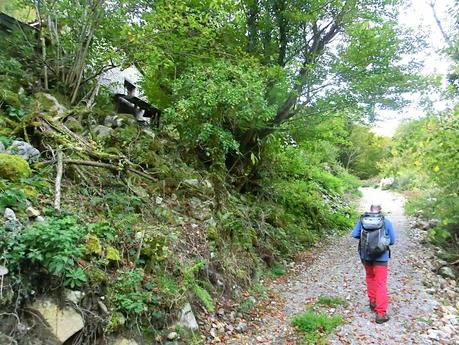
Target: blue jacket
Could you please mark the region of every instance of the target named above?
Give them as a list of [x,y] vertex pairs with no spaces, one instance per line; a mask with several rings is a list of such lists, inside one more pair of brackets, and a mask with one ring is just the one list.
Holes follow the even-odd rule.
[[[395,232],[391,223],[388,219],[384,219],[385,228],[386,232],[390,239],[390,241],[389,245],[393,245],[395,242]],[[389,252],[387,251],[380,256],[376,258],[372,258],[366,257],[365,253],[360,253],[360,249],[359,252],[361,259],[370,261],[387,262],[389,259]],[[362,228],[361,223],[359,218],[352,232],[352,237],[359,239],[360,239],[361,229]]]

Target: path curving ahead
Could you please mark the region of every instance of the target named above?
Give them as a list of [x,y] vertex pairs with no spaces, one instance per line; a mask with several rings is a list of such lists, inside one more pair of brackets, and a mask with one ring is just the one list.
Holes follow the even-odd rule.
[[428,294],[422,282],[425,278],[423,271],[416,268],[424,260],[428,260],[428,255],[422,258],[424,249],[418,240],[409,241],[412,235],[407,218],[404,215],[404,200],[402,196],[394,192],[371,188],[361,188],[362,195],[359,211],[364,211],[372,203],[380,203],[388,218],[392,221],[397,237],[397,242],[392,248],[392,258],[389,265],[388,289],[391,301],[388,312],[392,319],[388,323],[380,325],[375,323],[373,314],[369,309],[365,290],[364,273],[356,251],[358,242],[349,235],[336,239],[320,251],[310,265],[299,264],[299,273],[287,280],[276,283],[270,288],[273,294],[278,295],[281,302],[273,302],[276,312],[263,316],[257,325],[251,325],[249,333],[232,339],[228,344],[301,344],[289,324],[292,316],[305,310],[307,304],[323,295],[339,297],[346,300],[348,304],[336,308],[336,312],[344,316],[345,323],[330,336],[328,344],[384,344],[389,345],[412,344],[440,344],[445,342],[429,338],[428,333],[434,311],[439,305],[433,296]]

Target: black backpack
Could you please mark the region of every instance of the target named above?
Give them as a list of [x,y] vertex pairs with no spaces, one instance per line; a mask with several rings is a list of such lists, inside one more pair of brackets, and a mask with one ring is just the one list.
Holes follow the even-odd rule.
[[389,249],[390,238],[386,233],[384,222],[384,216],[380,213],[365,212],[367,213],[362,214],[360,218],[361,226],[361,232],[359,246],[362,257],[366,254],[367,257],[372,258],[377,258]]

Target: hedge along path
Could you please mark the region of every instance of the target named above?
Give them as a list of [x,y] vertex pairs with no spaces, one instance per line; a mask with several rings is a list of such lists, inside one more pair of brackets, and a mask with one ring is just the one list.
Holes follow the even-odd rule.
[[281,300],[265,315],[261,316],[260,322],[249,325],[247,333],[233,338],[228,344],[302,344],[290,323],[295,314],[302,313],[322,295],[343,298],[347,303],[341,306],[332,306],[330,312],[344,316],[344,324],[338,327],[329,338],[328,344],[384,344],[389,345],[412,344],[439,344],[428,338],[429,321],[438,303],[433,296],[427,293],[422,283],[423,277],[421,272],[416,270],[410,261],[410,256],[420,255],[419,261],[428,260],[428,255],[421,257],[424,249],[417,241],[410,241],[410,232],[408,228],[408,221],[403,213],[404,198],[397,193],[371,188],[363,188],[359,208],[360,213],[368,209],[371,203],[380,203],[384,211],[393,224],[397,237],[397,242],[392,248],[392,256],[389,266],[388,289],[391,301],[388,312],[391,317],[389,322],[379,325],[374,322],[374,315],[369,309],[363,268],[356,252],[358,241],[350,237],[351,228],[346,236],[335,239],[321,249],[310,265],[306,262],[299,263],[295,269],[298,273],[286,280],[275,283],[268,289]]

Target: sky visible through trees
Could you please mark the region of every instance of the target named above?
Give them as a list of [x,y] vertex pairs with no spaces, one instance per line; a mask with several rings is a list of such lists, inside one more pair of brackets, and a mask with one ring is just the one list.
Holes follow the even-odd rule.
[[[450,64],[450,59],[441,53],[441,49],[445,48],[446,44],[439,28],[435,21],[432,10],[430,6],[431,0],[411,0],[407,2],[405,9],[399,19],[400,24],[413,29],[424,33],[427,45],[423,51],[417,54],[417,58],[424,62],[423,72],[427,75],[432,73],[442,75],[446,75]],[[390,111],[378,110],[379,115],[375,125],[374,132],[384,136],[392,136],[400,122],[406,119],[417,118],[423,115],[425,111],[419,105],[414,104],[397,111]],[[454,0],[442,0],[438,1],[434,1],[437,15],[446,31],[451,30],[453,17],[448,12],[450,7],[454,4]],[[434,94],[429,97],[435,102],[434,109],[438,111],[444,110],[447,105],[444,101],[440,100],[438,94]],[[412,98],[415,102],[419,100],[419,96],[413,93]]]

